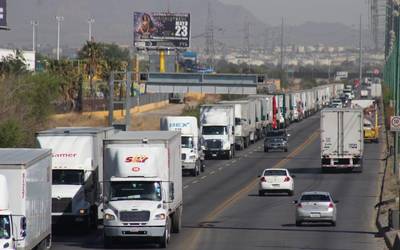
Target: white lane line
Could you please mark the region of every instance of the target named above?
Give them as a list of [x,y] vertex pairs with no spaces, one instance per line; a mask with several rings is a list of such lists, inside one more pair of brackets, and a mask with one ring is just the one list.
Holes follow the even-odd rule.
[[195,180],[191,183],[195,184],[198,183],[198,180]]
[[250,151],[249,154],[251,154],[255,151]]
[[211,175],[216,173],[214,172],[216,171],[211,171],[210,173]]
[[245,153],[244,157],[248,157],[247,153],[246,155]]
[[225,166],[230,166],[230,163],[226,163]]
[[202,176],[201,179],[203,179],[207,178],[207,176]]
[[220,167],[217,169],[221,171],[223,168],[224,167]]
[[235,163],[236,161],[237,160],[233,160],[232,163]]
[[185,189],[189,187],[189,185],[186,185],[182,188]]

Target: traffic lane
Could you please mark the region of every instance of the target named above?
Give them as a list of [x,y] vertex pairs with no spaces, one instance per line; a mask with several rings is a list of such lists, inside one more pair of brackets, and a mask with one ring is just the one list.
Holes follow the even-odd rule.
[[[261,248],[272,249],[381,249],[382,241],[375,238],[376,230],[373,225],[375,212],[374,207],[378,191],[378,177],[379,151],[376,144],[365,145],[364,173],[360,174],[354,173],[343,173],[321,174],[319,157],[320,145],[318,139],[299,155],[285,165],[295,176],[295,198],[284,196],[278,196],[258,197],[256,187],[238,202],[228,209],[215,219],[215,223],[207,225],[207,229],[202,229],[203,233],[198,242],[198,246],[205,249],[257,249]],[[337,227],[331,227],[327,225],[310,224],[300,227],[295,227],[295,208],[292,201],[298,197],[300,193],[307,190],[318,190],[331,192],[335,199],[339,199],[338,210]]]
[[[257,150],[263,150],[264,138],[262,138],[254,144],[250,144],[249,147],[243,150],[236,150],[236,153],[233,159],[229,160],[223,159],[222,158],[216,159],[207,159],[205,162],[206,165],[205,172],[196,177],[191,176],[187,173],[184,174],[183,181],[183,186],[186,190],[192,182],[197,183],[204,179],[204,175],[213,175],[218,172],[222,169],[236,163],[239,159],[248,157]],[[319,119],[319,112],[310,117],[299,122],[293,123],[287,128],[289,135],[289,151],[302,143],[308,135],[301,132],[305,129],[313,125],[311,131],[318,129],[319,123],[317,127],[315,119]]]
[[[223,160],[212,160],[210,166],[204,174],[194,178],[184,178],[184,205],[183,220],[184,230],[179,234],[173,235],[169,249],[182,249],[181,243],[192,234],[191,226],[200,224],[205,215],[220,203],[223,198],[228,196],[233,193],[248,182],[264,168],[269,167],[288,155],[292,150],[306,140],[312,132],[318,129],[319,124],[315,122],[316,115],[301,122],[292,124],[290,128],[291,137],[289,139],[289,153],[279,152],[264,154],[263,149],[263,139],[243,151],[238,152],[234,159],[229,161]],[[65,234],[56,234],[53,239],[53,246],[57,249],[95,249],[102,248],[102,233],[101,229],[88,235],[84,234],[75,234],[75,228],[70,230],[66,230]],[[139,244],[123,244],[117,246],[116,249],[132,248],[139,249],[154,249],[155,246]],[[255,171],[250,170],[257,163],[263,165]],[[189,187],[185,188],[189,183]]]

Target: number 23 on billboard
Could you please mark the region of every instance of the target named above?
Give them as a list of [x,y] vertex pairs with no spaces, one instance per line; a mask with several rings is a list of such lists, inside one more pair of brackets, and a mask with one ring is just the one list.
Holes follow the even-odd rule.
[[178,37],[186,37],[188,34],[188,22],[186,21],[176,21],[175,26],[175,31],[176,31],[175,35]]

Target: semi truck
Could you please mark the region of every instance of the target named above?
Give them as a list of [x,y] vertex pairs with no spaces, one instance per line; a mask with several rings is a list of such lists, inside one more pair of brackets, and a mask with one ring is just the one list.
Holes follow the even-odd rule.
[[362,172],[363,150],[363,113],[362,109],[354,108],[336,108],[334,109],[328,108],[321,111],[321,166],[323,171],[330,169],[353,169]]
[[176,131],[181,133],[181,157],[182,171],[190,172],[192,176],[196,176],[200,174],[200,172],[204,172],[205,167],[204,154],[201,148],[199,137],[199,130],[197,118],[192,116],[168,116],[160,118],[160,130],[165,131]]
[[104,244],[106,248],[112,247],[117,240],[122,238],[134,240],[147,239],[159,244],[160,247],[165,248],[169,241],[171,233],[178,233],[181,229],[181,221],[183,208],[182,193],[181,141],[180,132],[164,131],[136,131],[134,132],[120,132],[109,138],[104,140],[104,163],[103,167],[104,179],[103,191],[104,225]]
[[99,180],[103,180],[101,171],[103,163],[102,154],[102,140],[115,133],[114,129],[110,127],[59,127],[37,133],[37,138],[41,148],[45,148],[52,149],[52,173],[53,177],[52,192],[52,223],[62,225],[75,223],[80,224],[87,229],[93,228],[97,228],[98,220],[102,218],[99,194],[100,184]]
[[[250,142],[250,116],[250,105],[249,101],[245,100],[240,100],[236,101],[222,101],[219,103],[224,104],[231,104],[235,106],[235,145],[237,149],[242,150],[245,148],[247,148]],[[254,133],[254,129],[252,132]]]
[[235,106],[231,104],[209,104],[205,105],[201,105],[200,110],[200,127],[204,149],[205,157],[216,157],[223,156],[230,160],[234,156],[235,152]]
[[52,204],[51,195],[51,150],[45,149],[0,149],[0,249],[14,249],[18,250],[45,249],[51,247],[51,208]]

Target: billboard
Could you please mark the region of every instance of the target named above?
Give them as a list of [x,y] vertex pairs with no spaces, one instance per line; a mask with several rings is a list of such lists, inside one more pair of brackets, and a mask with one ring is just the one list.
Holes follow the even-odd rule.
[[190,14],[186,13],[171,13],[161,12],[153,13],[135,12],[133,17],[134,29],[134,46],[139,49],[173,48],[186,48],[190,46]]
[[7,26],[6,15],[6,0],[0,0],[0,29],[3,28],[5,28]]

